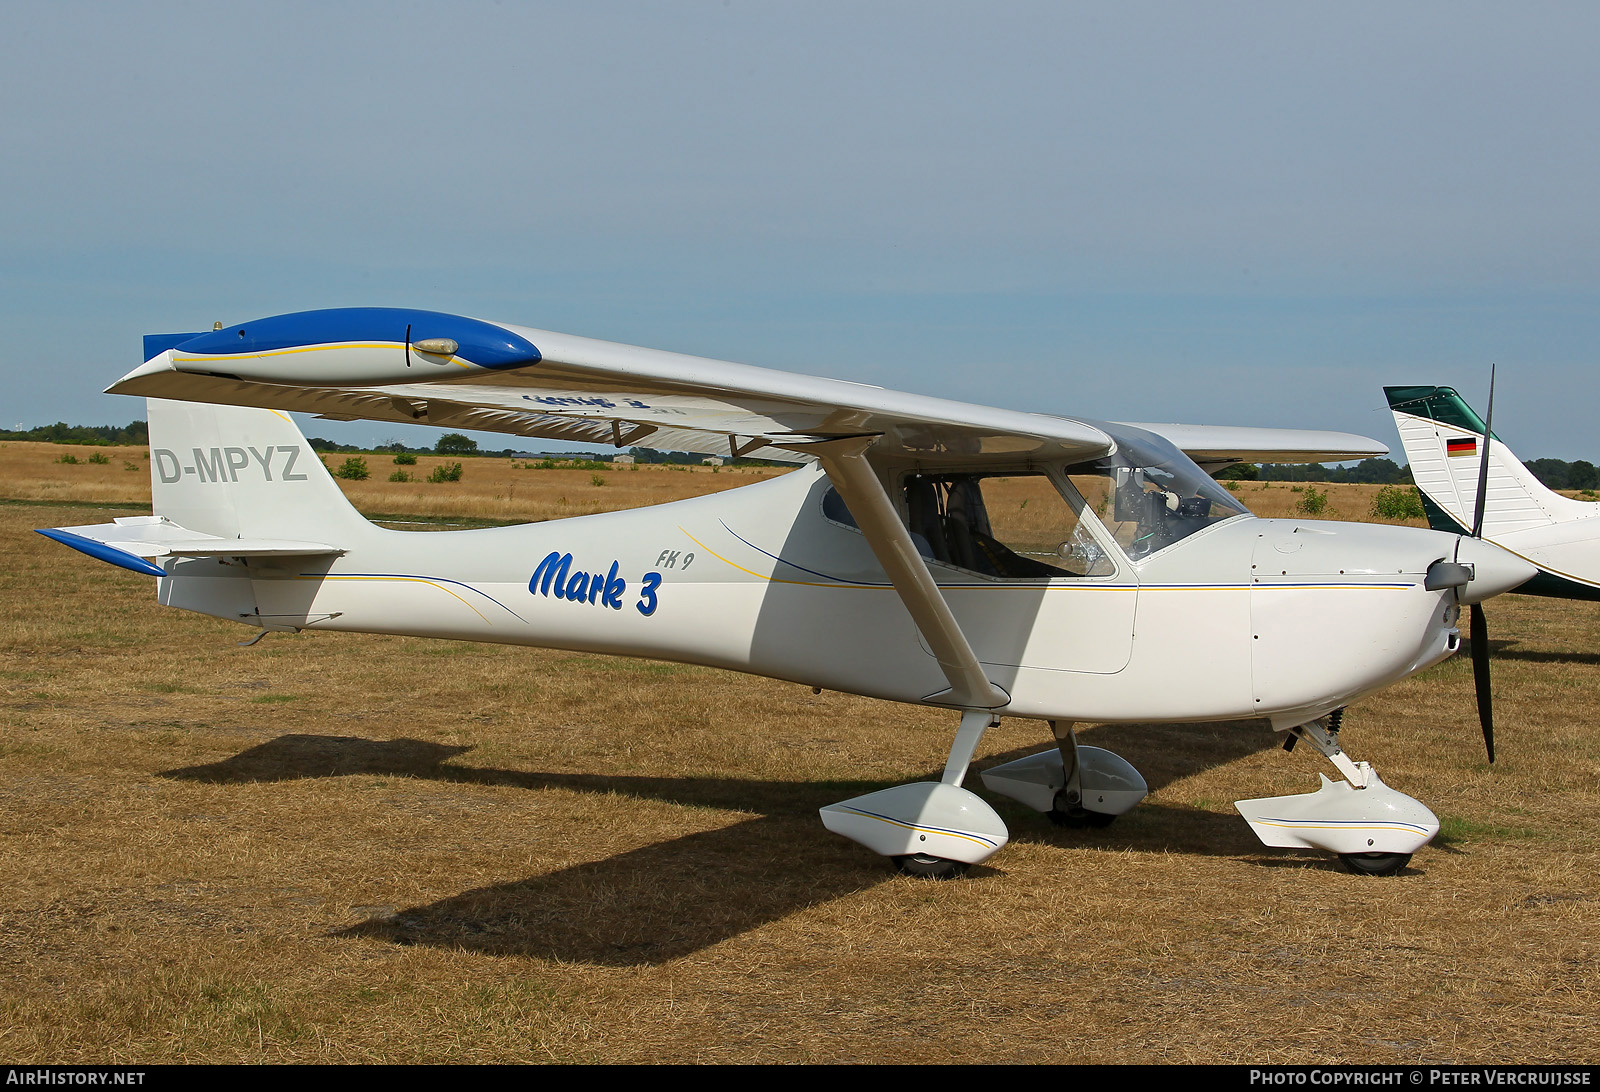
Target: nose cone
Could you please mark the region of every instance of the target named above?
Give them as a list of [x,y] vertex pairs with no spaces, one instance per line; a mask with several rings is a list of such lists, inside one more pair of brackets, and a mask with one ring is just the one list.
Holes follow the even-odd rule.
[[1539,571],[1537,566],[1502,548],[1484,540],[1461,536],[1457,558],[1461,563],[1473,566],[1475,575],[1467,585],[1460,589],[1460,602],[1474,604],[1516,588],[1530,579]]

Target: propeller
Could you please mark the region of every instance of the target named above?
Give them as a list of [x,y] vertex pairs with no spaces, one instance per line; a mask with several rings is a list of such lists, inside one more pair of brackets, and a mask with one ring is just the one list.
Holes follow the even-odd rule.
[[[1481,603],[1472,603],[1469,609],[1471,632],[1471,656],[1478,713],[1489,763],[1495,760],[1489,650],[1486,616]],[[1492,363],[1488,405],[1484,425],[1484,434],[1471,537],[1481,540],[1485,514],[1492,426],[1495,368]]]
[[1484,609],[1481,604],[1471,604],[1470,609],[1471,635],[1471,655],[1478,712],[1489,763],[1495,762],[1492,700],[1491,695],[1488,641]]

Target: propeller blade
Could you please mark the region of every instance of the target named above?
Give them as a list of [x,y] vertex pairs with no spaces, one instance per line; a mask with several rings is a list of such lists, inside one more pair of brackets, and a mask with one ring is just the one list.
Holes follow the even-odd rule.
[[1486,495],[1489,470],[1489,459],[1491,439],[1494,390],[1495,365],[1492,364],[1488,406],[1484,426],[1484,435],[1472,533],[1472,538],[1481,538],[1486,504]]
[[1470,619],[1471,629],[1470,648],[1479,717],[1489,762],[1494,763],[1493,715],[1490,682],[1489,647],[1485,613],[1481,604],[1470,604]]

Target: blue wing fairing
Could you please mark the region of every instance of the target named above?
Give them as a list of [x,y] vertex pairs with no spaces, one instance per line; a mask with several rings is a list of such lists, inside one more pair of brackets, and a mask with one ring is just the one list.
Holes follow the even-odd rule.
[[449,339],[458,343],[456,356],[484,368],[504,368],[534,364],[543,359],[538,349],[525,338],[493,323],[451,314],[404,308],[343,308],[309,311],[269,317],[197,334],[148,335],[145,339],[146,360],[171,347],[183,353],[204,356],[252,355],[310,346],[356,342],[384,342],[400,346],[432,339]]

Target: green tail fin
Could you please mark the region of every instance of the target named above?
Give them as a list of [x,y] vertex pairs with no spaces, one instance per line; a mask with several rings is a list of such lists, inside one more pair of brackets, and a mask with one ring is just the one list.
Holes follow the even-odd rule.
[[[1485,423],[1453,388],[1436,386],[1385,386],[1384,391],[1391,409],[1482,434],[1486,432]],[[1492,438],[1498,442],[1498,436]]]

